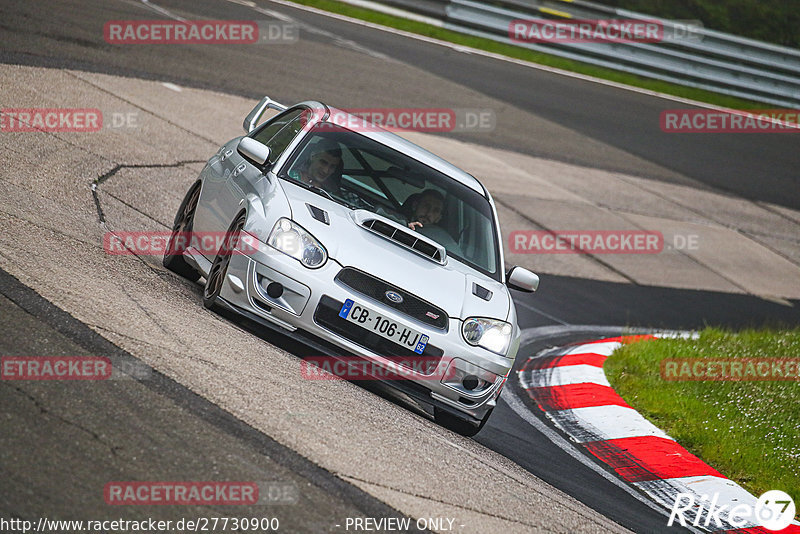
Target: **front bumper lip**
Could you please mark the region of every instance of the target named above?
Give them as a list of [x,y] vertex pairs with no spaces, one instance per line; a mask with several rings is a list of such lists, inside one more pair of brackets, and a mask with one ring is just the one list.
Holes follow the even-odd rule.
[[[339,358],[358,357],[373,362],[390,371],[395,371],[404,376],[408,375],[407,366],[399,367],[397,363],[319,324],[314,318],[323,296],[342,303],[347,298],[359,299],[359,295],[334,279],[342,267],[331,257],[321,269],[309,270],[292,258],[276,251],[272,254],[236,255],[230,259],[228,274],[244,281],[245,291],[234,291],[231,284],[225,284],[220,297],[230,310],[271,328],[291,335],[321,354]],[[386,306],[380,309],[387,318],[422,331],[430,337],[429,345],[442,349],[441,364],[433,375],[422,376],[418,379],[387,380],[389,385],[420,401],[433,405],[473,422],[479,422],[495,404],[498,390],[511,368],[512,360],[501,357],[484,357],[467,346],[461,338],[459,320],[450,318],[449,328],[444,332],[418,322]],[[440,378],[453,358],[459,358],[497,375],[498,379],[491,387],[477,395],[471,395],[443,383]],[[258,278],[266,273],[268,279],[278,281],[291,290],[293,301],[278,302],[269,298]]]

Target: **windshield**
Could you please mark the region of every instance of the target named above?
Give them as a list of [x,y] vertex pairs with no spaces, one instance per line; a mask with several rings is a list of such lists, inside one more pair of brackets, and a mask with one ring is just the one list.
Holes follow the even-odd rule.
[[491,206],[485,197],[444,174],[415,160],[404,154],[352,131],[318,125],[297,147],[279,176],[353,209],[366,209],[403,225],[444,246],[448,254],[499,281],[499,255]]

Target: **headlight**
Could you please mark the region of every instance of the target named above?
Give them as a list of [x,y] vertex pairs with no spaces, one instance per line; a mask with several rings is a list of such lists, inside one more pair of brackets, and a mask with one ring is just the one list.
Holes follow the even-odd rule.
[[327,261],[327,253],[322,245],[310,234],[303,228],[289,219],[281,218],[276,223],[272,230],[268,239],[268,245],[298,260],[305,266],[312,269],[321,267]]
[[467,343],[474,346],[479,346],[493,352],[504,356],[507,352],[511,341],[512,329],[511,324],[497,320],[485,318],[472,317],[465,320],[462,325],[462,334]]

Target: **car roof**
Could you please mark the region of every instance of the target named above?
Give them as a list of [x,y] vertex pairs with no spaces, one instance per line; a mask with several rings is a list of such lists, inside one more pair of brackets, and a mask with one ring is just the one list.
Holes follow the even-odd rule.
[[[438,171],[443,173],[487,198],[487,192],[480,182],[473,176],[438,156],[400,136],[377,126],[371,126],[357,133],[405,154]],[[357,121],[362,119],[343,109],[328,106],[320,102],[310,101],[301,104],[320,110],[330,111],[330,115],[325,120],[349,130],[348,125],[352,125],[354,121],[349,121],[347,117],[354,117]]]

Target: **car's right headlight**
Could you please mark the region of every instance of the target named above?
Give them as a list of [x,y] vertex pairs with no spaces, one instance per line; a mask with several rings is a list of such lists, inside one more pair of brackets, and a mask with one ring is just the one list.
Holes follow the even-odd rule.
[[275,224],[268,238],[268,245],[298,260],[305,266],[312,269],[321,267],[327,261],[327,253],[324,247],[309,233],[302,227],[288,218],[281,218]]
[[509,348],[512,334],[512,327],[509,323],[495,319],[476,317],[470,317],[463,322],[461,330],[465,341],[471,345],[475,346],[479,346],[500,355],[505,356]]

